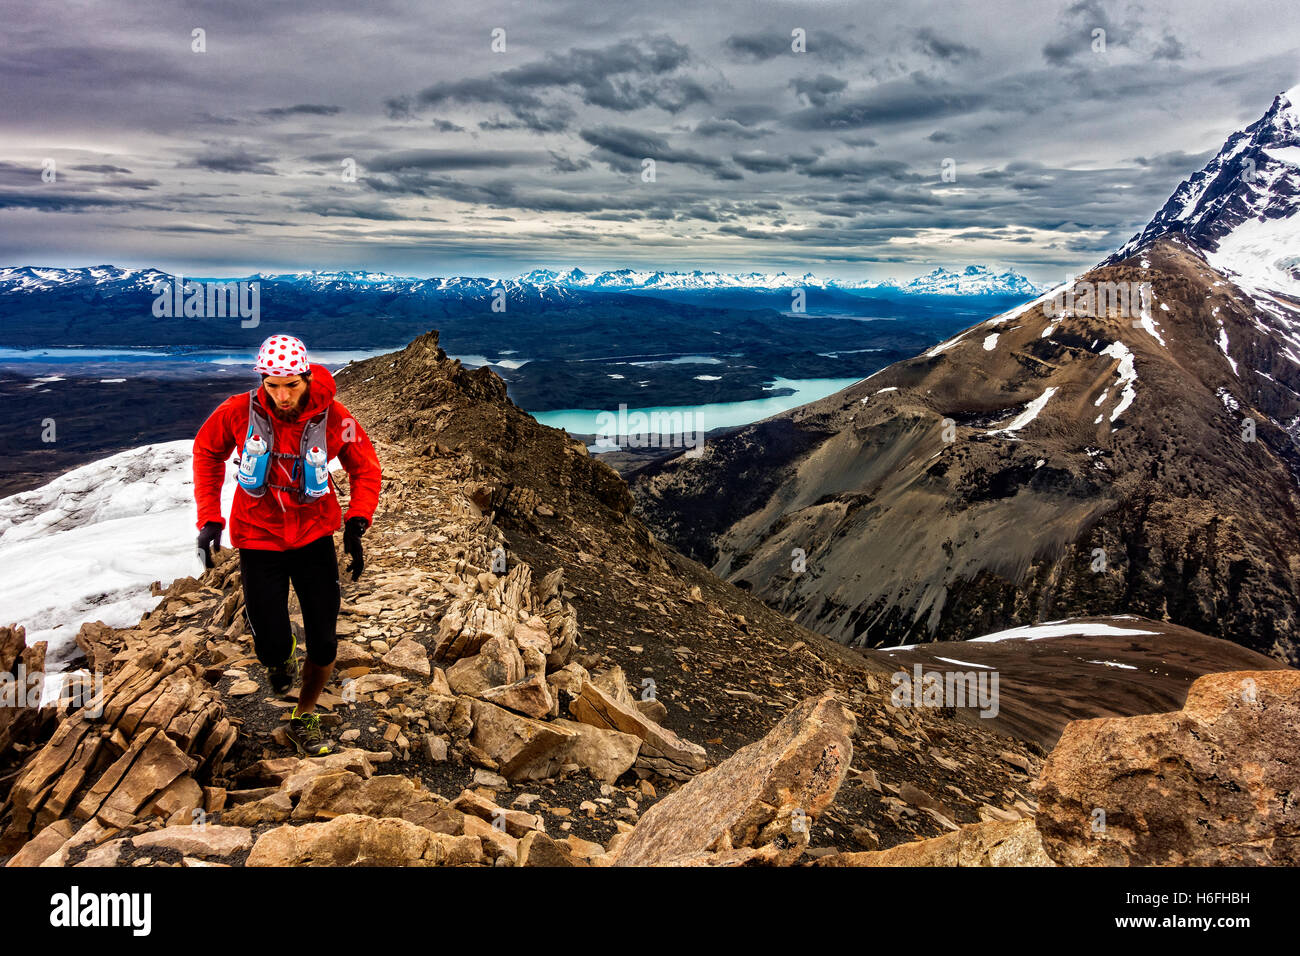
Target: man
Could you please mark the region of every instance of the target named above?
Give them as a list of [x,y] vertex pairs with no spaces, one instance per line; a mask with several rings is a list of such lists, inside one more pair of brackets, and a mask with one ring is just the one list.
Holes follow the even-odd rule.
[[194,487],[198,513],[198,545],[207,567],[213,567],[212,552],[219,551],[222,531],[221,491],[231,450],[241,452],[241,472],[230,515],[230,544],[239,550],[245,611],[259,661],[266,667],[273,692],[286,694],[298,676],[297,633],[292,631],[287,605],[290,582],[301,604],[307,659],[301,670],[301,686],[287,731],[299,752],[313,756],[329,753],[333,747],[322,731],[316,704],[333,670],[337,647],[336,628],[341,596],[333,533],[343,518],[327,469],[312,466],[337,457],[349,475],[351,492],[343,540],[354,582],[365,567],[360,538],[372,521],[381,485],[381,470],[374,447],[358,422],[335,397],[336,385],[327,368],[309,362],[303,342],[289,335],[273,335],[263,342],[253,368],[261,373],[262,387],[227,398],[201,426],[193,446]]

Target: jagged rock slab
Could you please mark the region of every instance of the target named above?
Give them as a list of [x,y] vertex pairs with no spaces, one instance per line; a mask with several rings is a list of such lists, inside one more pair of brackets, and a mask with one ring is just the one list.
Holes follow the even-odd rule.
[[498,825],[509,835],[516,838],[521,838],[534,831],[544,831],[544,823],[541,817],[525,811],[501,807],[472,790],[466,789],[448,805],[449,809],[465,814],[474,816],[491,824]]
[[0,627],[0,672],[7,674],[16,692],[13,699],[0,706],[0,766],[3,766],[11,746],[15,742],[30,744],[45,732],[44,728],[54,716],[54,708],[28,707],[27,684],[17,684],[19,674],[30,675],[44,673],[46,642],[40,641],[30,647],[26,646],[26,629],[21,627]]
[[700,745],[682,739],[670,730],[655,723],[630,704],[622,704],[590,681],[584,681],[580,695],[569,703],[569,711],[575,720],[600,728],[616,730],[638,737],[642,742],[636,762],[664,775],[685,779],[707,767],[706,752]]
[[243,827],[208,825],[203,826],[175,825],[135,836],[130,842],[137,848],[149,848],[160,847],[178,851],[185,855],[194,857],[227,856],[250,848],[253,844],[252,831]]
[[467,598],[454,601],[442,618],[435,641],[433,659],[439,663],[449,663],[477,653],[480,647],[490,638],[497,637],[508,640],[513,632],[514,622],[506,614],[488,607],[478,598]]
[[66,715],[45,745],[28,758],[10,793],[12,814],[5,842],[21,841],[68,814],[79,822],[94,816],[109,826],[125,826],[141,814],[180,818],[204,803],[200,781],[217,769],[234,742],[237,732],[224,716],[224,707],[214,688],[201,678],[195,656],[201,645],[200,633],[154,634],[133,645],[92,701],[85,707]]
[[850,766],[856,722],[848,708],[829,692],[797,704],[765,737],[740,749],[722,764],[698,776],[648,809],[614,855],[614,866],[672,865],[705,862],[708,855],[742,851],[735,862],[761,862],[788,866],[804,851],[813,822],[831,803]]

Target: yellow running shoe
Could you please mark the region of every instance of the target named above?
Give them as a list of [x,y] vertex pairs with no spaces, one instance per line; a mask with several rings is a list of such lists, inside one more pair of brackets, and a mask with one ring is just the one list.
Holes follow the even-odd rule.
[[299,753],[305,756],[323,756],[332,752],[332,742],[326,739],[322,730],[319,716],[315,713],[298,714],[296,705],[291,713],[287,733]]

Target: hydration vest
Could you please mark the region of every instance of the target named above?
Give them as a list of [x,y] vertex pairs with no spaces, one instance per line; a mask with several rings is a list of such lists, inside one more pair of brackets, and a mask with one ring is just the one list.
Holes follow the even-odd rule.
[[[328,406],[304,424],[301,435],[298,455],[276,450],[274,421],[257,399],[258,387],[249,391],[249,424],[245,439],[245,445],[253,434],[264,436],[268,446],[269,464],[273,466],[276,459],[292,459],[291,477],[295,485],[281,485],[270,480],[272,467],[266,468],[261,482],[251,487],[241,479],[240,486],[245,492],[254,497],[263,497],[268,486],[292,494],[298,503],[304,504],[320,500],[324,495],[314,496],[307,494],[307,452],[315,446],[324,450],[328,461],[327,431]],[[330,478],[329,489],[334,484]]]

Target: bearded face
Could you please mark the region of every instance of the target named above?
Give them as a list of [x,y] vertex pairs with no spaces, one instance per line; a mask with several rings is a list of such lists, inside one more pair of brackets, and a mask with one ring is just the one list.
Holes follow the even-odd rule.
[[278,405],[273,406],[272,412],[275,417],[286,422],[292,422],[296,421],[306,407],[308,396],[305,391],[295,405],[289,409],[283,409]]
[[310,393],[310,377],[303,375],[282,377],[267,377],[264,381],[264,388],[271,401],[271,412],[277,419],[287,422],[295,422],[306,407]]

